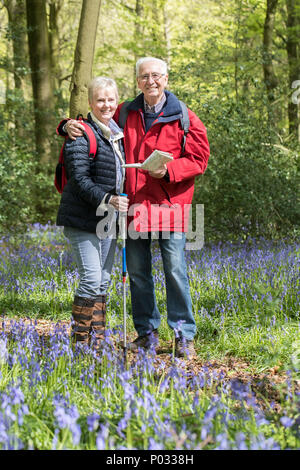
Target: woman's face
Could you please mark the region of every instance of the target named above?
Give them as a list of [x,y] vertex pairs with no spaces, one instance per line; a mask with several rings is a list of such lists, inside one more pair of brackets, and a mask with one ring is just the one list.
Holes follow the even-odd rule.
[[92,111],[96,118],[103,123],[107,125],[115,113],[117,106],[118,106],[116,94],[115,90],[111,87],[105,88],[96,88],[93,93],[93,100],[89,103]]

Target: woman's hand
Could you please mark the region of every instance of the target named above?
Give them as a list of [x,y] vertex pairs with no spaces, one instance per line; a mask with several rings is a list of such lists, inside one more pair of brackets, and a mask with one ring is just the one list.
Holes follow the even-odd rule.
[[120,212],[125,213],[128,211],[129,204],[129,200],[127,197],[123,196],[112,196],[110,200],[109,199],[109,204],[113,206],[114,208]]
[[77,120],[73,119],[69,119],[71,120],[68,120],[64,127],[69,136],[71,140],[76,140],[77,137],[83,136],[83,133],[85,130],[84,126]]

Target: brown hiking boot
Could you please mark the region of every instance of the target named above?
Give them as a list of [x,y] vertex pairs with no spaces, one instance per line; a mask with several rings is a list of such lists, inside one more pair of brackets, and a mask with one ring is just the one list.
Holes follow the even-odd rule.
[[91,324],[94,307],[94,300],[92,299],[75,296],[74,301],[72,308],[72,314],[74,321],[71,332],[72,336],[73,343],[79,342],[83,344],[88,344],[89,340]]
[[186,357],[187,359],[191,359],[196,356],[196,352],[194,348],[194,342],[193,340],[189,340],[183,337],[179,337],[175,339],[175,353],[176,357],[180,358],[181,357]]
[[156,350],[157,347],[159,342],[158,334],[158,330],[154,330],[150,333],[145,335],[139,336],[132,342],[128,344],[128,350],[137,352],[136,351],[140,348],[142,348],[147,350],[151,349],[152,344]]
[[105,329],[106,323],[106,295],[101,295],[96,298],[93,313],[91,325],[94,341],[94,346],[98,351],[104,338]]

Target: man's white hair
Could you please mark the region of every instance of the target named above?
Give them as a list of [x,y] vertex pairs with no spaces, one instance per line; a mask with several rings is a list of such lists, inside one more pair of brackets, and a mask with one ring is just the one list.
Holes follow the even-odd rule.
[[106,77],[100,76],[99,76],[92,79],[88,86],[88,96],[89,102],[92,102],[94,93],[94,89],[95,90],[99,88],[101,89],[106,88],[113,88],[115,92],[117,101],[118,103],[119,98],[117,85],[114,79]]
[[168,72],[168,68],[167,63],[163,60],[158,58],[152,57],[142,57],[144,58],[140,58],[136,63],[136,75],[138,78],[140,67],[146,62],[154,61],[156,62],[160,65],[162,73],[165,74],[169,73]]

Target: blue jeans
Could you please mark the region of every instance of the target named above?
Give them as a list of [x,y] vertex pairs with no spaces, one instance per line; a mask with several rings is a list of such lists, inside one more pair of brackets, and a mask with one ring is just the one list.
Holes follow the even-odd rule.
[[86,298],[96,299],[97,296],[106,294],[109,286],[115,251],[116,245],[116,238],[111,238],[99,239],[96,234],[69,227],[64,227],[64,233],[71,243],[72,251],[79,272],[80,280],[75,295]]
[[[193,315],[189,284],[184,253],[185,239],[185,233],[169,233],[169,239],[163,239],[160,233],[159,241],[165,277],[167,301],[167,321],[169,326],[180,330],[183,337],[187,339],[193,339],[196,332],[196,325]],[[156,303],[154,282],[152,272],[151,238],[149,233],[149,238],[145,239],[139,238],[134,240],[129,237],[126,244],[127,264],[130,283],[132,310],[134,325],[139,335],[144,335],[155,329],[160,325],[160,313]],[[176,238],[180,235],[180,239]]]

